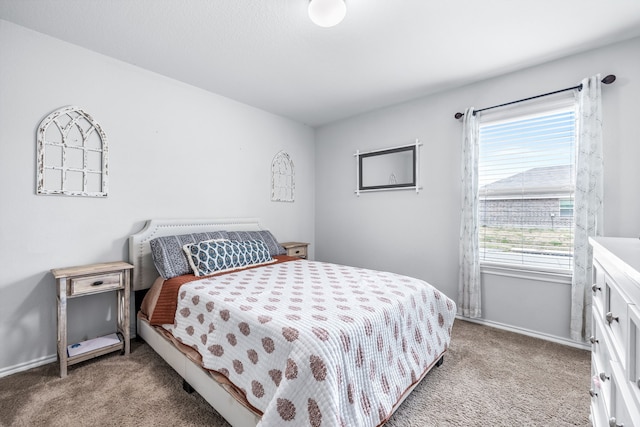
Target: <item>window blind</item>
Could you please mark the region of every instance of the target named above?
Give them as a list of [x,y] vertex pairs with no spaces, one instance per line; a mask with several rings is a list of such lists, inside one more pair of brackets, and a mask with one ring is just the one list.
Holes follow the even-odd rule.
[[575,108],[571,106],[557,110],[485,123],[481,120],[479,130],[479,237],[481,262],[507,264],[548,269],[572,269],[573,229],[573,200],[575,184],[575,147],[576,131]]

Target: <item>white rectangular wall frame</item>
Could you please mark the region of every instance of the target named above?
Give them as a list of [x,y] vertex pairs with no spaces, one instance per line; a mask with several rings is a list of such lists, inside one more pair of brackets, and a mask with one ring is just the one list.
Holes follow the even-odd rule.
[[356,187],[355,194],[359,196],[362,193],[376,191],[403,190],[411,189],[418,193],[422,187],[420,186],[419,147],[422,145],[417,138],[413,144],[363,152],[357,150],[354,155],[356,159]]

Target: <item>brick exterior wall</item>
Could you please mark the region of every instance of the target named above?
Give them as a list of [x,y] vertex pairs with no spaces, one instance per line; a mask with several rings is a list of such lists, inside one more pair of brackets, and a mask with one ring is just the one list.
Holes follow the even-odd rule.
[[479,205],[479,210],[480,226],[522,226],[523,224],[532,228],[559,229],[571,227],[572,219],[571,215],[561,216],[560,211],[560,199],[503,199],[501,200],[480,200]]

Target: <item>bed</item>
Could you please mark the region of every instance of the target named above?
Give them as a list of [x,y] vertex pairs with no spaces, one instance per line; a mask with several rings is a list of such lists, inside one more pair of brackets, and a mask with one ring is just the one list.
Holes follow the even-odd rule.
[[[277,245],[262,236],[273,236],[254,218],[237,219],[173,220],[149,220],[142,230],[129,238],[130,260],[134,266],[133,291],[150,290],[137,317],[137,335],[143,339],[184,379],[186,388],[193,388],[234,427],[285,425],[306,426],[382,426],[407,396],[434,366],[439,366],[448,347],[456,309],[453,301],[424,281],[396,274],[288,257],[277,253]],[[201,236],[187,246],[192,252],[185,255],[192,270],[205,275],[196,277],[177,268],[174,277],[158,261],[158,240],[185,235]],[[238,244],[259,258],[224,271],[211,271],[198,264],[204,248],[211,254],[223,247],[237,251]],[[167,303],[169,294],[175,294],[171,303]]]

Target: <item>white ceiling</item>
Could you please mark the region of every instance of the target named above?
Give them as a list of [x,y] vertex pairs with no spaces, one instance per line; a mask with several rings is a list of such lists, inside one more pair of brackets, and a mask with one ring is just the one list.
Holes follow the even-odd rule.
[[640,35],[640,0],[347,0],[347,17],[338,26],[326,29],[315,26],[307,17],[307,0],[0,0],[0,18],[247,104],[315,126],[551,60],[570,54]]

